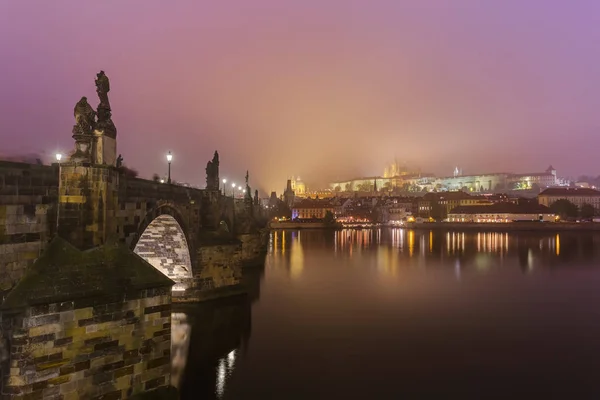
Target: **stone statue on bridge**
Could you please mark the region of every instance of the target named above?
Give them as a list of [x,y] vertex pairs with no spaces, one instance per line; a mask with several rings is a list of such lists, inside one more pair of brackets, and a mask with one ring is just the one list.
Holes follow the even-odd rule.
[[96,90],[100,99],[100,104],[104,104],[109,105],[108,94],[110,90],[110,85],[109,80],[104,71],[100,71],[97,75],[95,82],[97,88]]
[[73,135],[87,135],[91,134],[95,126],[95,121],[96,113],[93,109],[89,104],[86,97],[82,97],[76,104],[74,110],[74,115],[76,123],[73,129]]
[[249,173],[247,170],[245,180],[246,180],[246,184],[244,200],[245,205],[248,210],[250,215],[252,215],[253,211],[252,207],[253,201],[250,185],[249,187]]
[[219,190],[220,183],[219,178],[219,156],[217,151],[215,151],[214,155],[212,160],[207,163],[206,170],[206,189],[211,190]]
[[97,111],[98,119],[97,126],[97,130],[108,137],[115,139],[117,131],[112,119],[112,115],[108,97],[108,93],[110,90],[110,82],[104,71],[100,71],[97,75],[95,82],[100,102]]

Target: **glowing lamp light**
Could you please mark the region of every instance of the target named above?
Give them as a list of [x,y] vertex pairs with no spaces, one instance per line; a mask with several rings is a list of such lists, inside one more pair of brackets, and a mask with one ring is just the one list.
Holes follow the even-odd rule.
[[241,190],[243,188],[240,186],[238,186],[238,190]]
[[57,162],[60,162],[62,158],[62,154],[60,153],[56,153],[55,157],[56,157]]
[[232,183],[232,188],[235,188],[236,186],[236,184],[234,183]]
[[222,183],[225,184],[227,183],[227,179],[223,178],[225,179],[222,179]]
[[173,157],[170,151],[169,151],[167,155],[166,154],[167,161],[170,163],[171,162]]

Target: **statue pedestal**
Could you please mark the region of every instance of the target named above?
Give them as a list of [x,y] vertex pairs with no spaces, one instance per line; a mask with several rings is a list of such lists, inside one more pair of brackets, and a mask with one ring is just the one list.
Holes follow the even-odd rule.
[[75,152],[71,155],[70,161],[79,163],[90,162],[90,157],[91,139],[92,139],[90,135],[80,134],[77,133],[72,136],[75,140]]
[[95,137],[94,156],[94,163],[99,165],[103,165],[116,166],[117,153],[116,146],[116,139],[107,136],[103,131],[99,131],[97,130],[93,132]]

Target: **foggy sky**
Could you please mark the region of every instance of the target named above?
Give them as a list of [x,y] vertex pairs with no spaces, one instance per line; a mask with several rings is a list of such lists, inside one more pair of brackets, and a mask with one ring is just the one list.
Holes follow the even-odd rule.
[[221,154],[221,176],[242,182],[246,169],[250,169],[251,185],[266,191],[283,189],[287,175],[300,175],[307,182],[323,182],[329,179],[382,174],[384,166],[395,157],[428,171],[449,176],[457,164],[467,173],[504,171],[525,172],[542,171],[551,163],[561,175],[600,174],[597,159],[600,118],[600,1],[508,0],[251,0],[42,1],[0,1],[0,154],[41,152],[48,155],[72,150],[73,106],[85,94],[94,108],[98,104],[94,83],[95,74],[102,68],[111,79],[110,99],[118,132],[118,149],[128,166],[138,169],[143,177],[166,172],[165,154],[170,149],[174,155],[172,178],[204,186],[206,163],[216,148]]

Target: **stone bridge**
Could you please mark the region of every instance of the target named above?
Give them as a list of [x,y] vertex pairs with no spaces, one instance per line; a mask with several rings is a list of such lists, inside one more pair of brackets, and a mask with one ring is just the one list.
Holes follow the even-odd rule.
[[220,189],[218,152],[206,165],[206,190],[171,184],[170,173],[168,183],[132,178],[122,164],[122,157],[117,155],[117,133],[108,96],[110,85],[107,77],[102,70],[97,76],[96,89],[100,102],[95,111],[88,103],[86,96],[80,99],[74,108],[75,124],[73,128],[74,149],[67,159],[50,166],[0,162],[0,293],[5,293],[17,284],[27,269],[43,252],[49,240],[56,236],[66,240],[79,250],[84,251],[110,243],[124,244],[176,283],[173,288],[178,299],[196,300],[230,290],[240,282],[242,265],[260,263],[266,252],[266,235],[260,231],[266,224],[261,214],[257,192],[253,198],[246,173],[246,196],[238,200],[224,196]]
[[147,394],[154,390],[169,390],[171,368],[171,302],[191,302],[245,292],[241,283],[243,265],[262,264],[266,255],[267,235],[257,197],[252,198],[246,175],[246,197],[242,200],[225,197],[220,191],[218,152],[206,166],[206,189],[198,189],[130,177],[117,154],[116,132],[108,99],[109,82],[102,70],[95,79],[100,103],[94,111],[83,96],[76,106],[73,133],[75,149],[64,162],[48,166],[0,161],[0,324],[0,390],[3,399],[118,399]]
[[242,266],[261,263],[265,254],[260,207],[256,204],[223,196],[220,190],[199,189],[128,177],[120,169],[110,166],[75,163],[56,164],[49,166],[0,161],[0,272],[0,290],[6,293],[19,281],[25,272],[42,253],[51,239],[57,234],[83,251],[113,241],[123,243],[175,282],[174,299],[195,300],[228,292],[240,282]]

